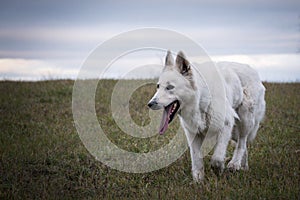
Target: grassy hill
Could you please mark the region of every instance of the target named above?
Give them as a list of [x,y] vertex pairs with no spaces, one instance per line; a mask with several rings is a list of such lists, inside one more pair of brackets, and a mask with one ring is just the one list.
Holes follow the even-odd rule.
[[[54,199],[61,198],[132,199],[237,199],[300,199],[300,181],[300,103],[300,83],[285,84],[265,83],[267,90],[266,94],[267,110],[265,119],[254,142],[249,148],[249,171],[235,173],[225,172],[221,177],[217,177],[209,167],[209,157],[205,158],[206,170],[206,181],[202,184],[193,184],[191,173],[191,163],[188,151],[170,166],[154,172],[142,174],[132,174],[114,170],[95,160],[84,147],[75,129],[72,113],[72,90],[74,82],[67,80],[60,81],[26,82],[14,82],[4,81],[0,82],[0,199],[21,198],[45,198]],[[148,139],[133,138],[123,133],[114,122],[110,110],[110,96],[116,81],[108,80],[100,82],[96,95],[96,111],[99,122],[109,138],[120,147],[135,152],[146,152],[154,150],[167,143],[173,136],[172,131],[179,125],[175,122],[165,135],[161,136],[157,135]],[[146,103],[154,92],[156,86],[148,85],[137,89],[130,101],[130,112],[134,121],[141,125],[149,123],[148,109]],[[232,147],[229,147],[228,157],[232,154]]]

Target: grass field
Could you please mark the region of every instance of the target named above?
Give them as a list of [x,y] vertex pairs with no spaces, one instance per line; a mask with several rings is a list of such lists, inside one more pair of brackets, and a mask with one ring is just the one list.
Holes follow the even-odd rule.
[[[282,84],[265,83],[267,90],[266,94],[267,110],[265,119],[254,142],[249,148],[249,171],[236,173],[226,172],[218,178],[209,167],[209,157],[205,158],[206,168],[206,179],[203,184],[193,184],[191,173],[191,163],[188,151],[170,166],[157,171],[143,174],[132,174],[114,170],[95,160],[84,147],[75,129],[72,113],[72,95],[73,81],[61,80],[62,81],[24,82],[14,82],[4,81],[0,82],[0,199],[9,199],[13,198],[22,199],[62,199],[70,198],[81,199],[91,198],[100,199],[222,199],[300,199],[300,181],[300,83]],[[96,110],[101,126],[111,140],[119,146],[128,150],[136,152],[147,152],[153,150],[167,143],[173,136],[172,130],[179,124],[175,123],[163,137],[158,135],[148,139],[135,139],[125,134],[117,127],[112,118],[109,107],[111,92],[116,81],[104,81],[99,85],[96,97]],[[145,124],[149,123],[148,109],[146,103],[154,92],[155,86],[148,85],[137,90],[130,101],[130,107],[133,120],[138,124]],[[228,156],[232,155],[232,147],[229,147]]]

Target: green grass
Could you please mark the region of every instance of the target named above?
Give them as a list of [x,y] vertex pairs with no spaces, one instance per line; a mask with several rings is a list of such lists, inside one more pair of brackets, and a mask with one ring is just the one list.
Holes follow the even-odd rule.
[[[283,199],[300,199],[300,181],[300,115],[300,83],[282,84],[265,83],[267,90],[266,94],[267,110],[265,119],[254,142],[249,148],[249,171],[234,173],[226,172],[218,178],[209,167],[209,157],[205,158],[206,172],[206,180],[201,184],[193,184],[191,173],[191,163],[188,151],[174,163],[167,167],[157,171],[143,174],[132,174],[114,170],[97,161],[90,155],[81,142],[75,128],[72,115],[72,95],[73,81],[63,80],[64,81],[24,82],[12,82],[6,81],[0,82],[0,199],[16,199],[36,198],[40,199],[75,198],[116,199],[120,198],[131,199]],[[168,142],[175,134],[171,132],[179,126],[175,122],[164,136],[157,135],[148,139],[134,138],[123,133],[116,125],[109,110],[110,94],[116,81],[104,81],[99,85],[96,97],[96,110],[101,126],[109,138],[120,147],[135,152],[147,152],[157,149]],[[130,112],[134,121],[138,124],[144,125],[149,123],[148,109],[145,104],[153,94],[155,89],[155,85],[148,85],[138,89],[133,95],[130,101]],[[231,146],[227,155],[233,154]]]

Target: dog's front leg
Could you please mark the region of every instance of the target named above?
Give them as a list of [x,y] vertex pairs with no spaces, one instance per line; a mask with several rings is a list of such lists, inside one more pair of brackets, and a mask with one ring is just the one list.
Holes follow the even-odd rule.
[[194,181],[199,182],[201,182],[204,178],[204,170],[203,157],[201,153],[201,147],[203,139],[203,137],[199,134],[191,134],[189,133],[187,138],[189,143],[191,157],[192,163],[192,172]]
[[224,166],[226,154],[228,143],[231,137],[232,127],[233,129],[233,119],[231,122],[227,121],[222,131],[219,133],[213,156],[212,155],[211,164],[212,168],[217,175],[219,175],[223,173],[225,167]]

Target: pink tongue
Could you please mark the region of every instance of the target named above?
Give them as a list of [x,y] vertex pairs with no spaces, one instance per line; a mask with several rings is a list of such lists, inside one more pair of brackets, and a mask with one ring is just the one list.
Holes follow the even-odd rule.
[[162,119],[160,126],[160,130],[159,133],[162,134],[166,131],[168,127],[168,123],[171,109],[172,106],[169,106],[163,110],[163,114]]

